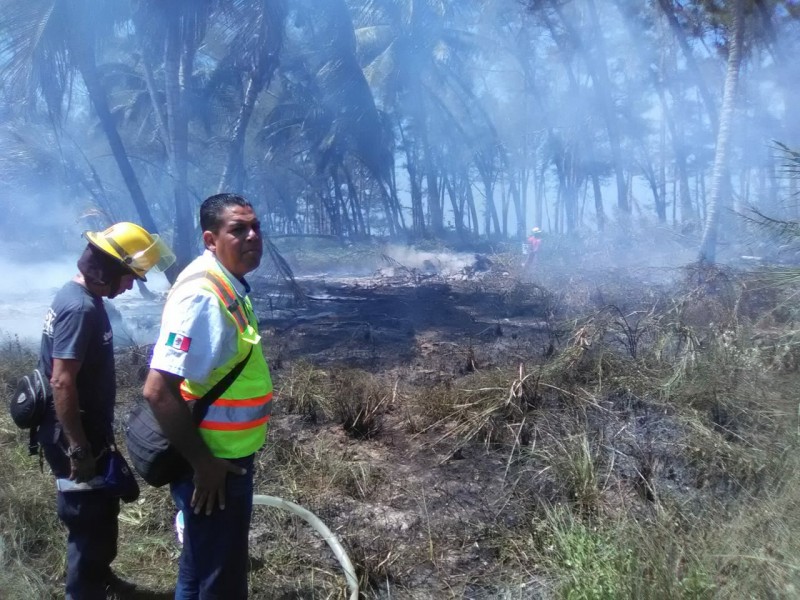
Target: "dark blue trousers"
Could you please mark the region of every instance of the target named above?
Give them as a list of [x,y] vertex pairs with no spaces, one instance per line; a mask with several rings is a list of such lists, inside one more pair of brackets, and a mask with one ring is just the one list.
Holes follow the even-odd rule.
[[117,554],[118,518],[120,503],[119,498],[110,498],[102,491],[57,492],[57,514],[68,530],[67,553],[66,600],[106,600],[106,586],[111,573],[110,566]]
[[226,510],[215,509],[211,515],[201,514],[195,515],[190,504],[194,486],[191,478],[181,480],[171,485],[172,494],[178,509],[184,512],[184,538],[175,593],[175,600],[245,600],[248,594],[247,576],[248,568],[248,540],[252,508],[254,455],[245,458],[230,460],[235,464],[248,470],[241,476],[228,473],[226,485]]

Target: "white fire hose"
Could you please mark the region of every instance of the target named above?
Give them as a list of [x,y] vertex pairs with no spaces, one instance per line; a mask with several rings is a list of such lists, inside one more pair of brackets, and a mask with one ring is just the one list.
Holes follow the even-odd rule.
[[253,504],[273,507],[285,510],[298,516],[307,522],[328,544],[343,569],[350,593],[350,600],[359,600],[358,582],[353,565],[350,560],[336,535],[315,515],[306,509],[292,502],[274,496],[255,494],[253,498]]
[[[358,580],[355,574],[355,569],[336,535],[315,515],[306,509],[292,502],[274,496],[255,494],[253,498],[253,504],[274,507],[290,512],[302,518],[325,540],[343,569],[347,583],[351,593],[350,600],[359,600]],[[178,511],[175,521],[175,528],[179,544],[183,544],[184,524],[182,511]]]

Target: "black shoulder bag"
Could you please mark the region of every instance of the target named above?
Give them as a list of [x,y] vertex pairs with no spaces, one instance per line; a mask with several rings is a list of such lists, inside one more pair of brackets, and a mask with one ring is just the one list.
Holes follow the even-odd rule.
[[[163,433],[149,403],[144,399],[129,414],[125,429],[126,444],[131,463],[139,475],[151,486],[159,487],[172,482],[191,471],[191,467],[181,454],[169,441]],[[252,353],[252,347],[246,357],[218,382],[201,398],[195,402],[192,411],[194,424],[198,426],[205,417],[211,404],[218,399],[240,374]]]

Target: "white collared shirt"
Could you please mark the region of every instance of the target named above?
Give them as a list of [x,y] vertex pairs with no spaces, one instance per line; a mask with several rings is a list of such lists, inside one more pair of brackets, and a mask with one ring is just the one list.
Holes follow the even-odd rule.
[[187,266],[181,273],[170,291],[162,316],[161,328],[150,363],[151,368],[170,373],[198,382],[206,381],[213,370],[231,360],[237,353],[238,330],[229,318],[216,295],[209,290],[193,285],[180,286],[181,282],[188,277],[206,271],[215,266],[227,276],[240,300],[246,296],[247,290],[244,285],[217,261],[214,254],[206,249],[204,253]]

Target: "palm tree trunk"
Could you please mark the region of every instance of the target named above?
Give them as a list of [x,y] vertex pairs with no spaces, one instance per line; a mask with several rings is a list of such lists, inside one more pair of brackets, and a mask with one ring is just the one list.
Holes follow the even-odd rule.
[[587,0],[588,11],[596,40],[595,47],[596,53],[588,52],[587,57],[592,73],[592,77],[597,89],[598,95],[607,129],[617,185],[617,207],[623,212],[629,212],[630,208],[627,197],[627,191],[625,175],[623,165],[619,128],[612,95],[612,89],[609,77],[603,34],[603,30],[600,25],[594,0]]
[[[509,195],[513,203],[516,222],[516,237],[524,240],[526,231],[526,213],[523,199],[521,195],[517,182],[517,172],[512,172],[509,177]],[[521,180],[523,175],[519,173]]]
[[358,193],[358,189],[354,183],[350,170],[343,166],[343,170],[346,180],[350,202],[350,207],[355,229],[358,234],[366,237],[368,234]]
[[[546,179],[545,175],[547,168],[545,161],[543,161],[534,185],[534,224],[540,225],[544,222],[545,212],[545,189]],[[548,216],[547,214],[549,224],[549,213]]]
[[724,180],[728,171],[728,158],[732,123],[735,110],[735,97],[737,91],[744,33],[744,0],[733,0],[733,13],[732,34],[730,42],[719,127],[718,131],[714,164],[712,176],[711,191],[707,212],[706,222],[698,258],[700,262],[713,263],[716,258],[716,250],[723,193],[731,189]]
[[[434,236],[439,236],[444,232],[443,211],[440,202],[440,197],[438,179],[431,160],[428,156],[426,160],[426,172],[427,194],[428,207],[430,215],[430,224],[431,230]],[[426,149],[426,153],[431,151]]]
[[262,75],[257,70],[250,74],[245,92],[245,97],[240,109],[233,131],[226,162],[217,187],[217,193],[227,192],[242,193],[244,186],[244,146],[246,133],[255,105],[255,101],[263,89],[265,81]]
[[477,237],[480,233],[478,214],[474,199],[474,195],[471,186],[468,172],[464,171],[462,174],[462,181],[461,183],[470,217],[470,220],[472,224],[471,228],[473,236]]
[[460,204],[455,190],[453,181],[455,178],[455,174],[452,179],[446,175],[443,182],[450,200],[454,216],[454,225],[459,239],[464,240],[464,233],[463,210],[462,211],[463,201]]
[[679,181],[679,194],[681,209],[681,221],[685,223],[693,219],[693,213],[689,185],[684,136],[682,129],[673,117],[673,111],[667,101],[663,85],[657,78],[653,77],[653,81],[657,91],[663,115],[663,120],[669,132],[675,157],[676,175]]
[[158,229],[142,190],[110,111],[105,91],[100,83],[96,68],[92,59],[84,56],[85,60],[81,60],[79,69],[91,101],[97,114],[113,155],[140,219],[143,227],[153,233],[157,233]]
[[681,26],[675,14],[673,0],[658,0],[659,5],[667,19],[672,30],[682,50],[689,71],[693,73],[698,90],[708,113],[713,130],[717,131],[719,118],[716,105],[710,92],[700,69],[695,59],[690,45],[686,37],[686,33]]
[[175,240],[173,249],[176,255],[175,270],[181,271],[193,258],[193,227],[194,219],[188,203],[187,175],[188,165],[188,124],[185,103],[185,88],[191,66],[190,53],[184,48],[180,19],[174,18],[169,20],[165,49],[165,90],[171,164],[174,186],[175,224]]
[[404,144],[406,152],[406,168],[409,180],[411,201],[412,227],[412,234],[415,236],[424,236],[425,232],[425,223],[424,210],[422,198],[421,179],[418,174],[417,161],[417,155],[411,148],[412,142],[404,138]]
[[605,219],[604,210],[601,187],[598,174],[593,171],[591,178],[593,189],[595,209],[598,231],[604,231],[605,225]]
[[234,126],[227,159],[216,193],[227,191],[242,193],[244,189],[245,177],[244,150],[247,129],[260,93],[270,85],[274,73],[277,67],[281,48],[283,43],[283,26],[285,14],[285,7],[282,1],[263,2],[263,12],[259,34],[263,39],[259,40],[261,47],[246,86],[244,99]]
[[392,167],[389,172],[385,185],[381,185],[381,190],[384,194],[386,205],[389,210],[386,217],[394,231],[394,236],[406,231],[405,219],[399,199],[394,162],[392,160]]
[[347,236],[352,235],[352,229],[344,198],[341,191],[341,186],[339,178],[339,164],[333,163],[330,168],[330,172],[333,190],[331,220],[334,225],[333,229],[336,234],[342,240]]
[[[502,234],[499,216],[494,196],[494,182],[487,178],[484,178],[484,185],[486,197],[486,209],[488,217],[490,218],[496,235],[498,236]],[[487,226],[487,236],[489,233],[489,229]]]

